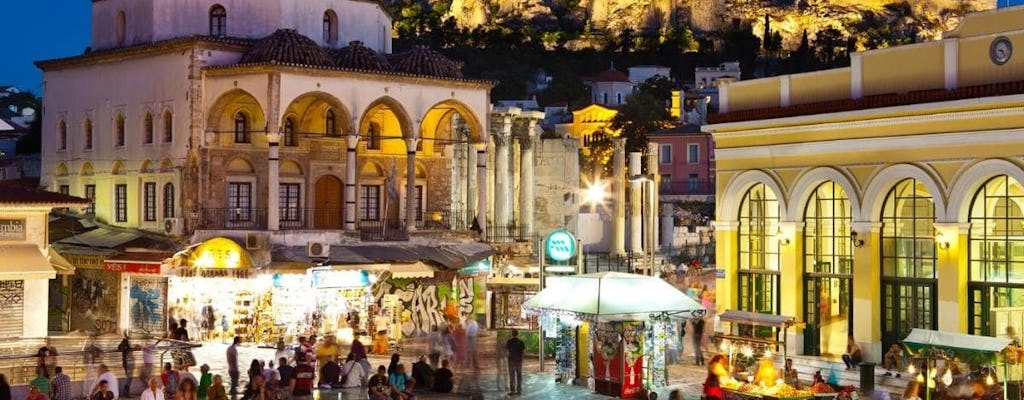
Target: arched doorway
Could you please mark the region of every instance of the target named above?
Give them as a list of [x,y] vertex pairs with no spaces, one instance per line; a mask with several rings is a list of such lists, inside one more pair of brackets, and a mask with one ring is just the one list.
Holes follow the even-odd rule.
[[342,229],[342,224],[343,192],[341,180],[333,176],[327,175],[321,177],[316,181],[314,197],[315,201],[314,218],[314,228],[319,229]]
[[1012,177],[1001,175],[990,179],[976,192],[971,205],[969,219],[970,225],[968,263],[968,333],[976,335],[998,336],[1005,335],[1017,337],[1008,328],[1018,332],[1020,327],[1007,320],[993,320],[993,308],[1024,307],[1024,222],[1024,186]]
[[810,197],[805,208],[804,245],[804,319],[806,326],[804,337],[804,354],[837,356],[844,353],[848,337],[852,330],[852,318],[853,244],[850,235],[852,220],[852,209],[849,198],[841,186],[832,180],[819,184]]
[[737,276],[738,310],[772,314],[778,314],[780,306],[780,246],[777,237],[779,230],[780,208],[776,194],[762,182],[750,187],[744,196],[740,206],[739,218],[739,240],[738,244],[739,260]]

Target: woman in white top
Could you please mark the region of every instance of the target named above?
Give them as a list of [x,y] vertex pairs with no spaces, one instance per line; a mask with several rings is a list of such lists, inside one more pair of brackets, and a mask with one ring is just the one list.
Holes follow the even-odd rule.
[[147,390],[143,391],[140,397],[140,400],[163,400],[165,399],[163,391],[160,387],[160,382],[159,378],[151,378],[149,381],[149,386]]

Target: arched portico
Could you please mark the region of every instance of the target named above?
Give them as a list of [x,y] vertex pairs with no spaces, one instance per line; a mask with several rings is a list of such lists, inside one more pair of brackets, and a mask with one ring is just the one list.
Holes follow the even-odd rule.
[[207,112],[207,131],[217,132],[220,143],[231,142],[230,137],[240,129],[250,132],[266,131],[267,123],[263,107],[253,95],[241,89],[233,89],[220,95]]
[[350,111],[338,98],[326,92],[316,91],[301,94],[291,101],[283,113],[282,126],[284,126],[286,118],[292,118],[294,133],[301,137],[306,136],[346,136],[354,133],[353,119]]
[[786,192],[783,187],[775,177],[762,170],[747,170],[738,175],[729,182],[717,205],[716,214],[718,221],[725,221],[729,222],[736,221],[738,217],[740,202],[749,189],[756,184],[762,183],[776,195],[780,208],[780,220],[785,221],[789,220]]
[[1006,175],[1019,182],[1024,182],[1024,167],[1019,161],[1003,159],[988,159],[971,164],[960,174],[955,179],[950,190],[951,196],[946,215],[951,217],[955,216],[955,221],[968,221],[970,217],[970,208],[974,195],[990,178],[1000,175]]
[[942,181],[930,171],[919,165],[904,163],[887,166],[874,175],[870,180],[864,193],[861,215],[868,216],[872,221],[880,217],[887,195],[894,185],[908,178],[915,179],[927,188],[935,207],[935,221],[946,221],[946,189]]
[[861,203],[859,197],[860,190],[847,175],[832,167],[818,167],[802,173],[794,185],[788,196],[788,216],[795,220],[802,220],[808,199],[812,196],[817,188],[823,183],[830,181],[835,182],[845,193],[850,202],[852,221],[863,221],[861,210]]

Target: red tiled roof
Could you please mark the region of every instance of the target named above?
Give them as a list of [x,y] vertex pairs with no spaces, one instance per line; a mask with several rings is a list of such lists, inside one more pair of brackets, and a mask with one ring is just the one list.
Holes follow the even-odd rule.
[[369,48],[364,46],[361,41],[351,41],[348,46],[342,48],[335,51],[331,54],[337,66],[341,68],[358,70],[375,71],[392,71],[393,69],[391,65],[384,56]]
[[311,39],[300,34],[293,29],[279,29],[272,34],[254,43],[241,58],[239,64],[261,63],[265,62],[289,64],[293,63],[320,66],[329,66],[334,64],[327,52]]
[[393,68],[397,71],[411,74],[431,76],[445,78],[462,78],[462,74],[461,69],[463,65],[461,62],[456,62],[449,59],[440,53],[425,46],[415,46],[411,49],[393,56],[391,61]]
[[15,183],[5,182],[0,182],[0,205],[86,205],[91,204],[92,200],[62,194],[24,186]]
[[786,107],[774,107],[736,111],[720,114],[713,114],[708,117],[710,123],[715,124],[802,116],[887,107],[996,96],[1024,94],[1024,81],[1016,81],[963,87],[950,90],[942,89],[932,89],[916,91],[899,94],[894,93],[866,96],[859,99],[845,99],[794,105]]
[[620,71],[613,68],[609,69],[601,72],[594,76],[585,78],[586,81],[597,82],[630,82],[627,75]]

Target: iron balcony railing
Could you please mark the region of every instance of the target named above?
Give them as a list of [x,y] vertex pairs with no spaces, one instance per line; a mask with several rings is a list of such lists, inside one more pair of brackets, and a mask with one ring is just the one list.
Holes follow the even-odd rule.
[[363,241],[373,241],[377,242],[394,241],[409,241],[409,235],[404,221],[358,221],[357,228],[360,233],[360,239]]
[[201,210],[200,220],[196,226],[200,229],[243,230],[261,230],[267,228],[267,210],[264,208],[205,208]]
[[469,231],[473,230],[473,222],[476,215],[468,211],[462,210],[453,211],[447,210],[426,210],[423,214],[421,219],[417,220],[415,225],[417,229],[430,230]]

